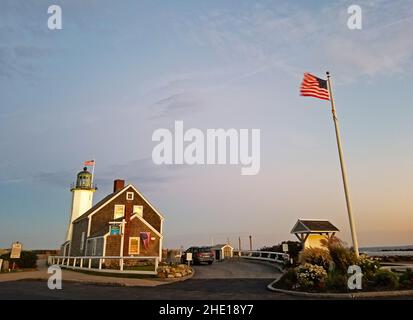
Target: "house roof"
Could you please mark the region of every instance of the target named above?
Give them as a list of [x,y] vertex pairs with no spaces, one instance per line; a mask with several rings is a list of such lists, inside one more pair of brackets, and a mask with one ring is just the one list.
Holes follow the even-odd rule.
[[310,233],[331,232],[336,232],[340,230],[329,221],[327,220],[303,220],[299,219],[291,231],[291,233]]
[[150,206],[159,217],[160,217],[162,221],[164,218],[158,211],[158,210],[154,208],[150,202],[140,193],[138,189],[131,184],[128,184],[128,185],[121,189],[116,192],[110,194],[105,197],[76,219],[72,223],[76,223],[85,218],[86,218],[91,215],[102,207],[108,202],[129,188],[133,188],[136,193]]
[[124,191],[126,187],[125,187],[115,192],[108,195],[98,202],[88,210],[72,222],[75,223],[87,217],[92,213],[98,209],[107,202],[123,191]]

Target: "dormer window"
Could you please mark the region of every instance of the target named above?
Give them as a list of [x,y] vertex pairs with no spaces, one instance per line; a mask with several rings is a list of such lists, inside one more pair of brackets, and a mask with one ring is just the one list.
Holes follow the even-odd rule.
[[133,200],[134,198],[134,193],[132,192],[127,192],[126,195],[126,200]]

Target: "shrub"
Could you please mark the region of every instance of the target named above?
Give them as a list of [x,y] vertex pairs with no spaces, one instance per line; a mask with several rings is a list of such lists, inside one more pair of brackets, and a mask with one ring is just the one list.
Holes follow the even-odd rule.
[[408,288],[413,287],[413,271],[408,269],[408,270],[403,273],[399,276],[399,282],[403,287],[407,287]]
[[297,276],[296,272],[294,268],[291,268],[287,270],[287,271],[283,276],[281,280],[281,282],[285,284],[288,288],[291,288],[295,286],[297,282]]
[[371,258],[366,255],[360,255],[360,256],[358,260],[357,265],[361,267],[364,277],[369,280],[373,279],[375,274],[379,269],[380,267],[380,263],[378,259]]
[[327,277],[327,273],[325,269],[321,266],[315,265],[308,263],[299,266],[295,269],[297,277],[297,281],[300,286],[305,287],[322,287],[325,283]]
[[399,279],[398,276],[394,273],[390,271],[385,269],[381,269],[376,272],[374,276],[374,283],[376,286],[389,288],[393,289],[398,287],[399,283]]
[[345,247],[345,243],[337,237],[333,236],[331,238],[325,239],[320,240],[321,244],[326,248],[327,248],[330,254],[335,270],[342,274],[347,274],[348,266],[357,264],[358,260],[356,255],[353,250],[349,249]]
[[288,240],[290,241],[284,241],[277,245],[275,245],[268,247],[265,246],[260,249],[260,251],[264,251],[281,252],[283,251],[282,245],[284,244],[288,244],[288,251],[289,257],[296,261],[298,260],[298,257],[299,253],[302,249],[302,244],[296,241],[292,241]]
[[347,277],[344,275],[340,273],[336,272],[329,272],[326,281],[326,287],[330,289],[339,290],[341,290],[347,288]]
[[325,270],[329,270],[332,260],[330,255],[328,251],[324,249],[320,248],[308,248],[304,250],[299,254],[299,261],[302,265],[303,264],[307,263],[320,266],[324,268]]
[[347,274],[347,271],[349,266],[357,264],[358,260],[357,257],[353,251],[344,247],[340,246],[332,246],[329,250],[331,258],[333,261],[335,269],[339,272],[343,274]]
[[30,251],[22,251],[19,259],[10,259],[10,253],[5,254],[0,257],[2,259],[10,261],[10,268],[13,263],[14,262],[18,268],[35,268],[37,263],[37,256],[34,252]]

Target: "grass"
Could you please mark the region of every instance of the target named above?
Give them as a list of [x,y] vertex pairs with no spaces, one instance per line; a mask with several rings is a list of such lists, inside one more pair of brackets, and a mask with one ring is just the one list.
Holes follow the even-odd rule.
[[124,270],[139,271],[154,271],[155,267],[156,266],[150,265],[143,265],[139,266],[124,266]]

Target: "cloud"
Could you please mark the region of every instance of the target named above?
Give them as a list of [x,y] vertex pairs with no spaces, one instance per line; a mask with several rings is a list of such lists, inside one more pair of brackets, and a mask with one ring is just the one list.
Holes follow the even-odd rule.
[[202,98],[198,95],[194,93],[175,93],[166,98],[163,98],[155,103],[154,106],[157,111],[157,115],[153,118],[164,117],[174,117],[172,118],[181,117],[189,113],[193,113],[201,110],[204,106]]
[[[119,178],[131,183],[135,183],[140,186],[146,189],[158,188],[167,182],[181,178],[183,174],[178,166],[158,166],[154,164],[150,158],[146,158],[126,162],[128,163],[113,164],[99,169],[94,182],[100,187],[106,189],[110,189],[114,180]],[[70,170],[59,170],[61,171],[48,172],[44,171],[36,173],[30,177],[20,178],[17,177],[12,179],[5,177],[0,182],[0,183],[23,182],[32,181],[38,183],[45,183],[60,187],[69,185],[75,181],[77,172]]]
[[140,159],[121,164],[114,164],[100,170],[95,180],[103,185],[111,185],[114,179],[118,178],[127,180],[129,182],[136,182],[137,185],[147,187],[145,188],[157,187],[169,181],[177,179],[181,176],[178,166],[158,166],[154,164],[151,158]]
[[194,16],[190,21],[184,22],[188,31],[185,36],[190,37],[195,44],[218,54],[225,63],[232,64],[237,63],[255,67],[256,72],[268,72],[271,68],[262,67],[266,65],[285,71],[291,75],[309,68],[313,70],[334,70],[338,78],[354,81],[360,77],[367,76],[371,77],[382,74],[409,71],[412,66],[413,50],[413,42],[409,40],[413,24],[413,3],[404,1],[359,2],[363,12],[363,30],[350,30],[347,26],[348,13],[347,9],[352,1],[343,1],[310,7],[295,3],[278,4],[265,2],[258,5],[251,3],[240,10],[214,10]]

